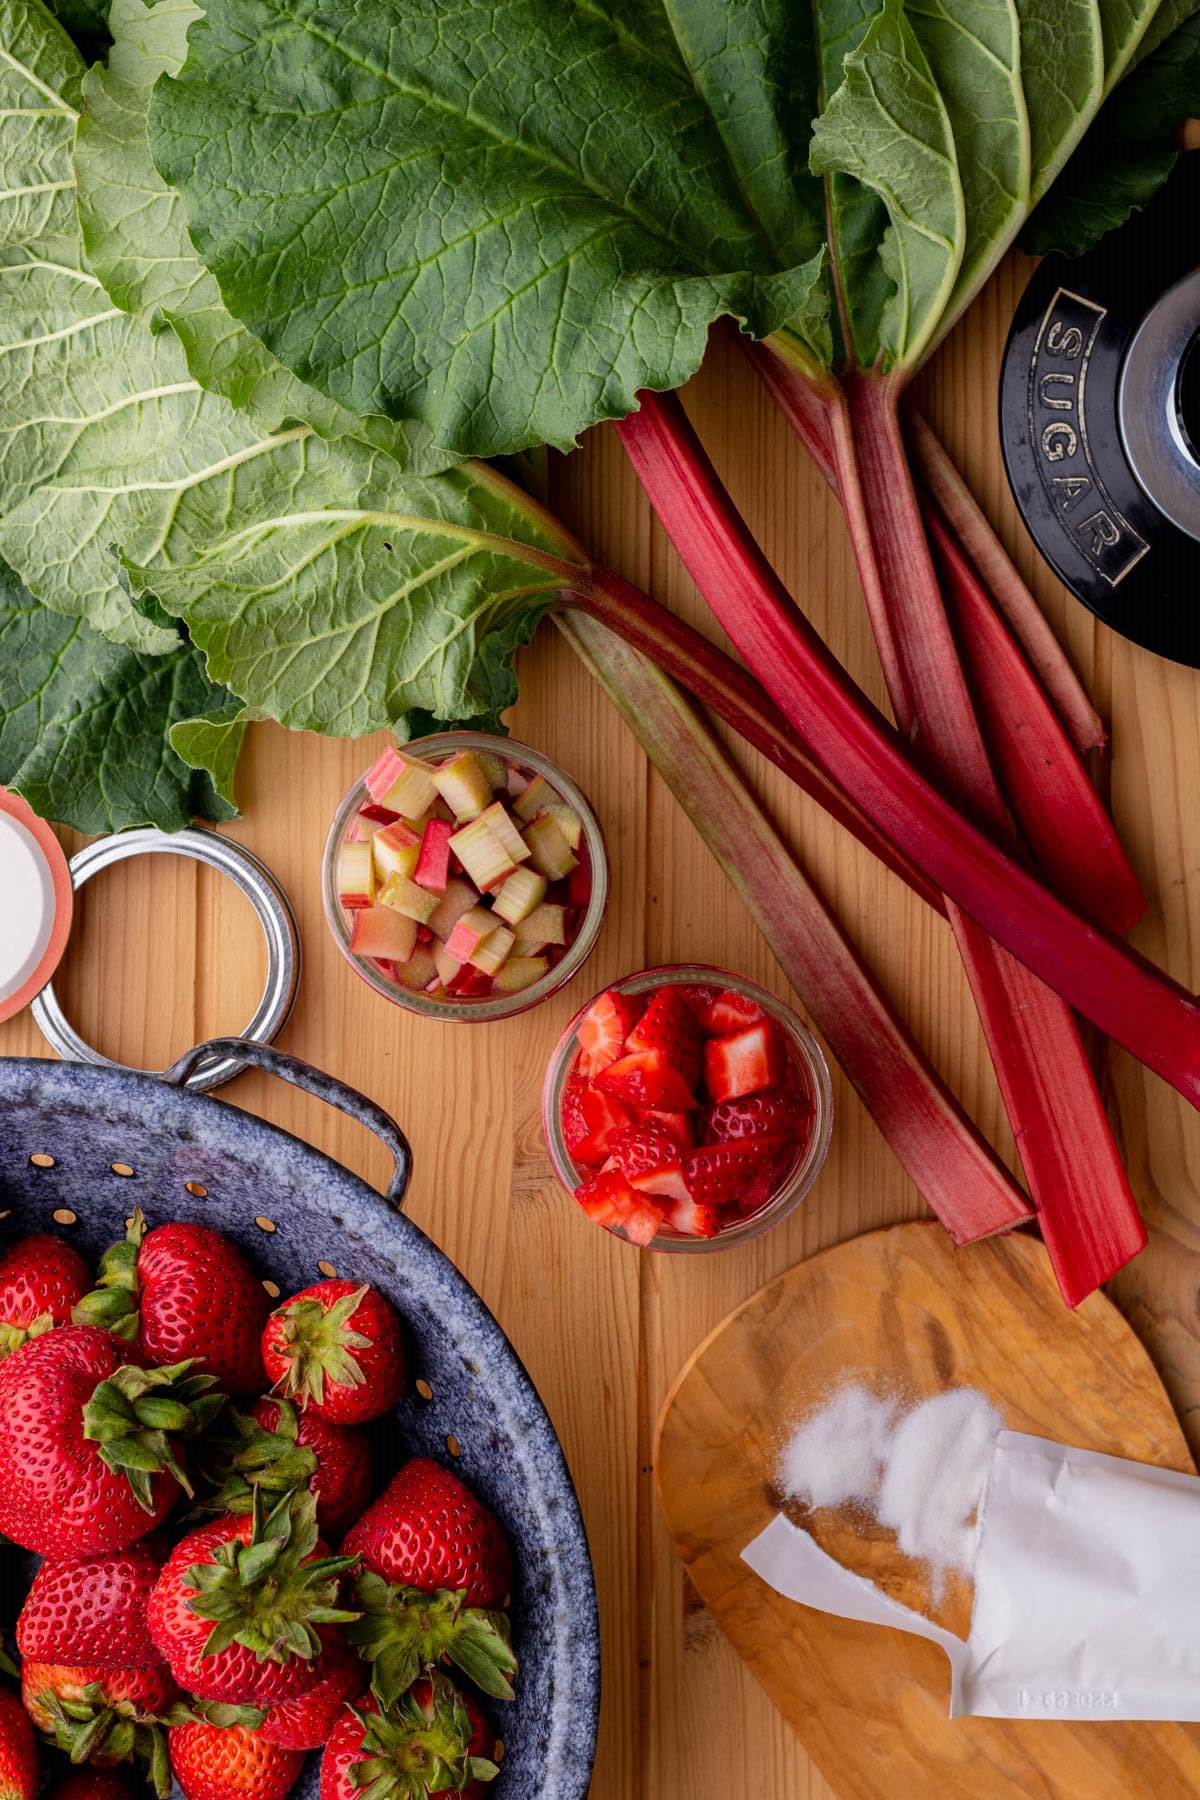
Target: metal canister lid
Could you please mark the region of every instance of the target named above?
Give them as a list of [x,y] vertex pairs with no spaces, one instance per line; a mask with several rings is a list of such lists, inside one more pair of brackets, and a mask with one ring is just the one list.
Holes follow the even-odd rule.
[[49,826],[20,797],[0,787],[0,1021],[8,1019],[30,1004],[52,978],[64,951],[71,926],[73,907],[72,882],[65,854]]

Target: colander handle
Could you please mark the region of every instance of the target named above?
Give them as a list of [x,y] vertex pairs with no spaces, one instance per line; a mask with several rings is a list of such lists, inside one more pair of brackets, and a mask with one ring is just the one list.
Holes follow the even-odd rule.
[[241,1064],[265,1071],[321,1099],[372,1130],[391,1152],[396,1167],[384,1198],[397,1209],[401,1208],[412,1174],[412,1151],[404,1132],[384,1109],[350,1086],[299,1059],[265,1045],[239,1038],[219,1038],[196,1045],[166,1071],[161,1079],[171,1085],[182,1086],[200,1063],[213,1058],[234,1058]]

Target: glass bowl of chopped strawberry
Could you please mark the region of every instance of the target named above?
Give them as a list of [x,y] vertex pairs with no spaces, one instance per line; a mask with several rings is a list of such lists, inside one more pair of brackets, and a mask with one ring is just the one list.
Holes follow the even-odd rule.
[[349,963],[379,994],[412,1011],[443,1020],[485,1022],[521,1013],[561,988],[583,964],[597,941],[607,907],[611,875],[603,835],[593,810],[571,778],[538,751],[506,737],[458,730],[385,750],[342,800],[326,842],[323,875],[325,913],[333,935]]
[[699,965],[672,965],[632,974],[599,994],[575,1015],[553,1053],[543,1089],[543,1129],[557,1176],[591,1219],[640,1247],[682,1254],[731,1247],[766,1231],[793,1210],[808,1193],[825,1159],[832,1130],[832,1092],[827,1065],[817,1041],[791,1009],[757,984],[726,971]]

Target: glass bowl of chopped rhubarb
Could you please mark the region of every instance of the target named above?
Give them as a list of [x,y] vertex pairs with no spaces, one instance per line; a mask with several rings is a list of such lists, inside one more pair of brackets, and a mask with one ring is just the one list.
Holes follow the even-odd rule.
[[457,730],[384,751],[342,800],[326,842],[323,872],[325,914],[338,945],[355,971],[384,997],[422,1015],[450,1021],[491,1021],[523,1012],[563,986],[587,960],[603,923],[611,881],[602,830],[587,800],[567,774],[531,747],[501,736]]
[[554,1051],[543,1088],[543,1128],[556,1175],[591,1219],[642,1248],[682,1253],[728,1248],[761,1234],[791,1212],[808,1193],[824,1162],[833,1128],[832,1090],[826,1061],[814,1037],[790,1008],[757,984],[729,972],[700,965],[673,965],[643,971],[615,983],[577,1012]]

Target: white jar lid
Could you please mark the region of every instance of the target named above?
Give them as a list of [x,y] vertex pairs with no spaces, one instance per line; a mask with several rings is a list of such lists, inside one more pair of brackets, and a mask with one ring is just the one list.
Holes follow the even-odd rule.
[[49,826],[34,814],[24,800],[0,787],[0,1022],[14,1015],[30,1003],[51,978],[65,949],[73,910],[72,883],[65,855]]

